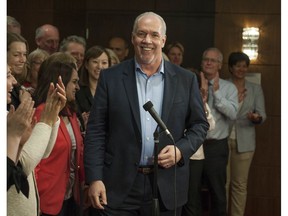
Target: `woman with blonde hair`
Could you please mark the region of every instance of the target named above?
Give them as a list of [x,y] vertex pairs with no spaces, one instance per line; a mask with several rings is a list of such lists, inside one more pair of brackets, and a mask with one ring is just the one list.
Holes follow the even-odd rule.
[[37,86],[38,73],[41,65],[43,61],[49,57],[49,54],[44,50],[40,49],[36,49],[28,55],[27,63],[28,67],[28,70],[27,77],[23,85],[27,91],[28,91],[32,94]]
[[171,62],[176,65],[181,66],[183,62],[184,51],[184,47],[181,43],[177,42],[173,42],[173,43],[167,45],[166,48],[166,54]]
[[[26,79],[27,75],[27,55],[29,51],[29,47],[27,42],[25,38],[18,34],[9,32],[7,34],[7,64],[9,65],[11,69],[12,75],[16,78],[17,82],[16,86],[13,88],[13,92],[11,94],[11,100],[12,98],[11,104],[13,104],[16,110],[20,104],[22,100],[31,96],[27,91],[21,89],[21,86]],[[10,105],[9,103],[8,108],[8,110]]]
[[108,52],[111,59],[111,66],[115,65],[120,63],[120,61],[118,57],[115,52],[111,49],[109,48],[105,48],[107,52]]

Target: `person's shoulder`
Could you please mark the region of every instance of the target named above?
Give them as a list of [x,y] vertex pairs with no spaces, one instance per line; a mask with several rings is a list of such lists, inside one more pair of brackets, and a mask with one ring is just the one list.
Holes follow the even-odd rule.
[[104,73],[110,73],[108,74],[113,73],[113,74],[116,73],[121,73],[126,69],[130,69],[134,67],[135,63],[134,64],[134,59],[129,59],[127,60],[122,61],[124,62],[120,62],[120,63],[103,70]]
[[254,88],[258,88],[261,87],[261,84],[249,81],[250,80],[246,80],[245,83],[245,85],[250,86]]
[[219,78],[219,82],[226,85],[230,86],[234,86],[233,82],[231,81],[233,80],[228,80],[230,79],[226,80],[221,78]]
[[224,91],[228,93],[229,92],[233,91],[237,91],[237,89],[234,83],[231,81],[220,78],[219,79],[220,88]]
[[246,80],[245,87],[248,89],[250,89],[254,92],[259,92],[263,91],[262,88],[261,84],[253,82]]
[[196,76],[197,75],[193,72],[185,68],[174,64],[168,61],[164,61],[164,68],[168,70],[168,71],[172,71],[179,75],[184,76],[182,75],[190,77]]
[[88,86],[84,85],[80,85],[80,89],[76,92],[76,98],[79,99],[80,99],[87,94],[87,92],[91,91],[90,90]]
[[120,82],[118,81],[124,79],[122,78],[133,76],[135,71],[135,64],[134,59],[128,59],[130,60],[126,60],[118,64],[108,68],[101,71],[99,79],[99,82],[101,79],[101,82],[105,80],[106,83],[109,83],[113,85]]
[[81,92],[81,93],[86,91],[89,90],[89,86],[84,85],[80,85],[80,89],[76,92],[79,93],[77,92]]

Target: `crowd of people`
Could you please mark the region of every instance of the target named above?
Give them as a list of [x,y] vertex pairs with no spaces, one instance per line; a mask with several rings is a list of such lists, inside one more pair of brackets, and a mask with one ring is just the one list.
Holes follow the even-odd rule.
[[[21,34],[21,24],[14,18],[7,15],[7,215],[47,216],[51,215],[64,216],[151,216],[202,216],[201,196],[203,184],[209,189],[211,200],[210,215],[220,215],[243,216],[245,212],[249,171],[256,147],[255,126],[264,122],[266,118],[264,96],[261,86],[244,79],[250,64],[249,56],[242,52],[233,52],[229,55],[228,64],[231,77],[228,81],[221,78],[221,71],[223,56],[219,48],[206,48],[203,52],[200,70],[183,67],[184,46],[178,41],[166,45],[166,24],[163,18],[154,12],[145,12],[136,17],[132,28],[131,39],[134,50],[134,57],[128,60],[129,44],[126,39],[118,36],[111,37],[107,46],[97,44],[87,48],[86,39],[77,35],[66,36],[60,43],[60,32],[56,26],[46,23],[35,30],[36,50],[30,52],[28,42]],[[148,112],[145,106],[148,101],[152,104]]]

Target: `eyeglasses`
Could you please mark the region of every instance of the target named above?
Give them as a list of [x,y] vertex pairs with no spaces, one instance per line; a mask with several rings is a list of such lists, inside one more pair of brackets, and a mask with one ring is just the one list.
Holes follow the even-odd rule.
[[202,59],[202,61],[207,62],[216,63],[220,63],[220,60],[211,58],[209,58],[206,57]]

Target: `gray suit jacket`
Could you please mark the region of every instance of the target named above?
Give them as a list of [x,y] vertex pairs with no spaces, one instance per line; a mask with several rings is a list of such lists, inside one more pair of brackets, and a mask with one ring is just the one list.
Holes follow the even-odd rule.
[[[102,180],[106,187],[108,205],[114,208],[120,205],[132,186],[139,166],[142,145],[141,130],[140,111],[143,105],[139,106],[135,73],[135,65],[134,58],[123,62],[113,67],[101,72],[99,82],[88,122],[84,148],[84,160],[86,180],[88,184],[93,181],[98,180]],[[185,163],[181,166],[177,165],[177,179],[176,183],[177,191],[177,207],[186,203],[187,198],[189,175],[189,158],[199,147],[204,142],[209,125],[207,122],[199,89],[196,76],[191,72],[182,68],[165,61],[164,64],[164,90],[162,110],[162,119],[173,136],[177,146],[181,152]],[[158,176],[158,188],[163,202],[167,209],[174,209],[174,167],[167,169],[159,169]],[[172,142],[165,136],[160,136],[159,151]]]
[[238,152],[243,152],[254,151],[256,147],[256,141],[255,124],[250,121],[247,117],[247,112],[253,111],[259,113],[262,117],[262,124],[266,119],[265,105],[264,98],[262,88],[260,85],[247,81],[245,83],[245,88],[247,89],[246,96],[240,109],[237,114],[237,119],[233,123],[235,124],[236,134],[237,146]]

